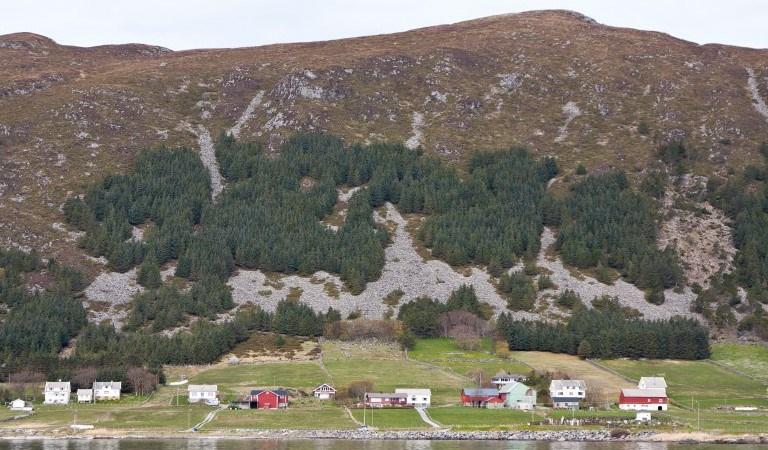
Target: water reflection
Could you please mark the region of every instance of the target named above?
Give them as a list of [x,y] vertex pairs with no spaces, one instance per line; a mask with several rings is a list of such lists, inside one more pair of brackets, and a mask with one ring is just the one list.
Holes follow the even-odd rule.
[[468,450],[472,449],[507,450],[670,450],[756,450],[762,447],[758,445],[687,445],[639,442],[620,443],[582,442],[541,442],[519,441],[355,441],[333,440],[223,440],[199,438],[200,439],[116,440],[104,440],[100,439],[84,440],[0,440],[0,450],[354,450]]

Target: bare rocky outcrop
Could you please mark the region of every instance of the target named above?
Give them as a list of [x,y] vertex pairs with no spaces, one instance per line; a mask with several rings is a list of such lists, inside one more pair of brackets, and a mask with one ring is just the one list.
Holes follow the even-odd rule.
[[[378,222],[390,224],[395,227],[392,243],[385,250],[386,261],[381,278],[368,284],[364,292],[357,296],[343,291],[336,298],[328,294],[325,287],[326,283],[331,283],[341,290],[343,284],[337,276],[319,271],[310,279],[297,276],[290,276],[269,280],[262,271],[240,270],[228,283],[233,289],[233,297],[238,304],[254,303],[271,310],[294,289],[301,289],[301,300],[320,312],[332,307],[346,314],[357,310],[369,318],[381,318],[389,308],[382,303],[383,298],[397,288],[404,292],[401,304],[423,295],[445,301],[452,291],[465,284],[474,286],[480,300],[490,303],[498,313],[506,310],[506,302],[497,292],[487,272],[474,267],[465,275],[457,272],[446,263],[436,260],[425,261],[415,250],[411,236],[406,229],[406,219],[388,202],[382,215],[374,216]],[[520,312],[513,314],[522,318],[536,318],[535,314]]]

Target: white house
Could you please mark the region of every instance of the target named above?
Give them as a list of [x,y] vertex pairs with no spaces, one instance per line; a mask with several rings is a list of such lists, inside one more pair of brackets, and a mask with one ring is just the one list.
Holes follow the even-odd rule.
[[13,411],[32,411],[32,406],[25,401],[21,399],[17,399],[12,401],[9,405],[9,409]]
[[188,387],[188,399],[189,403],[199,403],[201,402],[210,405],[219,405],[218,393],[218,389],[217,385],[194,385],[190,384]]
[[115,400],[119,400],[121,395],[122,383],[113,381],[105,382],[98,382],[98,381],[93,384],[93,399],[96,401]]
[[63,382],[60,380],[55,382],[46,382],[44,390],[44,404],[68,404],[70,399],[71,389],[70,382]]
[[549,387],[549,392],[555,408],[578,408],[581,401],[585,400],[586,394],[586,383],[582,380],[552,380]]
[[77,399],[78,403],[91,403],[93,400],[93,389],[78,389],[77,392]]
[[641,378],[638,384],[638,389],[665,389],[668,387],[664,377],[641,377]]
[[336,389],[328,384],[324,383],[314,389],[313,392],[314,397],[324,400],[331,399],[335,397],[336,393]]
[[509,374],[504,370],[500,370],[491,379],[491,383],[498,389],[505,385],[524,381],[526,377],[524,375],[516,374]]
[[401,389],[395,389],[395,393],[400,394],[406,394],[406,405],[414,407],[429,407],[431,404],[431,389],[421,389],[403,388]]

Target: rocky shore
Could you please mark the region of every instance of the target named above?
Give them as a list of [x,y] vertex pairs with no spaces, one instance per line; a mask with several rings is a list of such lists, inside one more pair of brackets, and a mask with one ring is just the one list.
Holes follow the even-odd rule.
[[233,430],[232,436],[240,437],[274,439],[333,439],[356,440],[508,440],[533,441],[650,441],[656,433],[650,432],[631,433],[614,438],[608,430],[574,430],[552,431],[471,431],[461,432],[448,430],[420,431],[385,431],[363,430],[242,430]]

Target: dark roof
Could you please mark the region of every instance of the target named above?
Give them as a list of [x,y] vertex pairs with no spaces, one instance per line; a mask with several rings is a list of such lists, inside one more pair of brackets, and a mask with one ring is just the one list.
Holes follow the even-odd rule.
[[287,396],[289,395],[288,391],[287,391],[283,389],[256,389],[251,391],[251,396],[257,396],[264,392],[271,392],[279,396]]
[[561,397],[552,397],[552,401],[556,403],[561,402],[573,402],[577,403],[585,399],[581,398]]
[[470,396],[488,397],[493,396],[498,396],[499,394],[498,389],[492,388],[464,388],[463,391],[464,394]]

